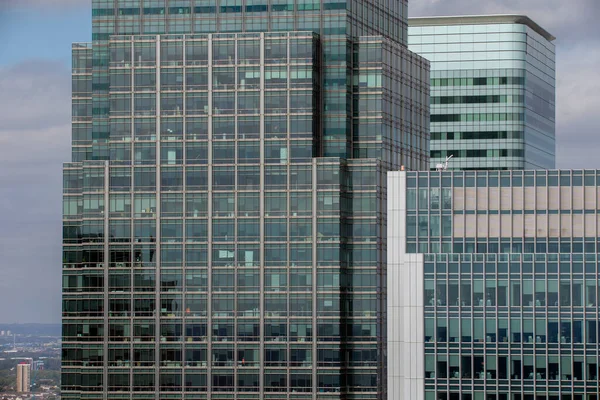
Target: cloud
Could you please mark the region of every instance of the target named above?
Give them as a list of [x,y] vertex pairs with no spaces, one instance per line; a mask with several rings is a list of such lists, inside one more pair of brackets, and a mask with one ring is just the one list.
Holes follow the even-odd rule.
[[2,120],[2,129],[28,129],[55,126],[69,121],[71,108],[69,104],[70,92],[70,77],[69,72],[62,64],[50,62],[43,60],[31,60],[11,67],[0,68],[0,90],[4,93],[0,95],[3,106],[0,110],[0,120]]
[[597,35],[600,31],[600,26],[596,23],[600,17],[600,3],[596,0],[576,0],[567,2],[562,0],[489,0],[485,1],[473,0],[455,0],[451,1],[435,0],[412,0],[409,5],[409,16],[471,15],[488,14],[516,14],[527,15],[556,37],[558,45],[569,46],[584,42],[592,42],[597,43]]
[[600,4],[595,0],[576,0],[568,2],[561,0],[488,0],[484,2],[477,0],[455,0],[451,1],[441,0],[412,0],[409,5],[409,16],[446,15],[467,15],[490,14],[525,14],[546,27],[557,28],[568,26],[572,28],[577,27],[584,21],[593,22],[595,17],[600,13]]
[[0,304],[12,306],[2,308],[2,322],[56,322],[60,319],[61,273],[61,227],[62,163],[70,160],[70,70],[61,64],[40,60],[32,60],[10,67],[0,68],[0,127],[0,211],[0,253],[3,259],[0,271]]
[[600,168],[600,159],[593,152],[600,146],[600,137],[597,133],[597,114],[600,107],[600,81],[596,72],[600,67],[600,24],[596,24],[600,17],[600,1],[596,0],[524,0],[411,0],[409,4],[409,17],[426,16],[499,14],[519,14],[528,16],[556,37],[556,104],[557,168]]
[[563,57],[558,72],[558,91],[557,95],[561,108],[558,115],[559,119],[571,123],[584,119],[589,116],[594,116],[600,108],[600,81],[597,76],[600,65],[600,46],[578,51],[571,51],[572,57]]

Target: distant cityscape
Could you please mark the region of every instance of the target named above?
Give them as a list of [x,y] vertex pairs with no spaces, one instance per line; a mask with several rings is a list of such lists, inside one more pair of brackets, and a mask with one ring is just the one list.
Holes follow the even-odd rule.
[[49,400],[60,399],[60,384],[61,328],[60,324],[0,324],[0,400],[35,399],[44,399]]

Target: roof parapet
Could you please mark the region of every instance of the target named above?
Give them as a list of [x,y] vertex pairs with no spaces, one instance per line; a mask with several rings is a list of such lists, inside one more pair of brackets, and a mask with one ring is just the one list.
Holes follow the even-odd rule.
[[525,25],[533,30],[542,36],[547,40],[551,42],[557,38],[543,28],[529,17],[524,15],[501,14],[495,15],[477,15],[455,16],[414,17],[408,19],[410,26],[431,26],[454,25],[472,25],[493,24],[512,23]]

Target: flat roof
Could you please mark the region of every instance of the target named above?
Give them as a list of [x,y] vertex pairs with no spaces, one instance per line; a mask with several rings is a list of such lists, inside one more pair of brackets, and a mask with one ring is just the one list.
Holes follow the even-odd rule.
[[416,17],[408,19],[410,26],[432,26],[455,25],[469,25],[492,24],[513,23],[526,25],[549,41],[554,41],[556,38],[530,18],[524,15],[517,15],[507,14],[505,15],[500,14],[496,15],[477,15],[455,16]]

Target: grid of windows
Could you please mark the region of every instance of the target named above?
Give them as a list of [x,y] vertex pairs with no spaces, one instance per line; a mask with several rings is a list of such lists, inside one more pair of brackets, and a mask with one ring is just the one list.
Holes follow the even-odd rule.
[[[93,0],[94,78],[96,82],[94,93],[96,106],[94,130],[95,145],[88,149],[89,159],[108,159],[107,142],[109,132],[106,126],[109,109],[107,105],[108,74],[107,67],[109,60],[107,45],[110,35],[214,33],[218,32],[311,31],[322,35],[325,72],[324,99],[325,109],[323,139],[321,147],[325,156],[352,158],[351,133],[340,138],[336,133],[339,128],[346,127],[339,120],[352,118],[351,99],[346,88],[348,75],[347,67],[351,66],[352,49],[348,44],[349,37],[358,37],[362,35],[382,35],[405,47],[407,38],[407,1],[396,2],[377,0],[368,2],[327,0],[323,1],[254,0],[213,2],[201,0],[171,0],[167,1],[139,0],[115,3],[107,0]],[[340,86],[329,86],[328,82],[342,82]]]
[[[383,348],[385,341],[381,276],[384,270],[385,172],[398,168],[425,169],[428,159],[427,127],[429,123],[429,63],[406,50],[406,1],[317,1],[93,0],[92,44],[74,52],[74,116],[74,144],[73,162],[65,166],[64,205],[64,353],[63,396],[67,399],[127,398],[150,399],[244,398],[248,399],[383,398],[385,391]],[[85,77],[75,70],[85,60]]]
[[[378,378],[385,365],[378,355],[385,339],[381,332],[381,252],[382,232],[376,228],[385,205],[385,189],[381,182],[387,170],[405,160],[419,166],[427,163],[427,153],[410,146],[402,156],[389,128],[374,127],[358,143],[373,150],[357,159],[315,158],[321,126],[319,43],[314,33],[290,33],[136,36],[112,36],[109,47],[110,161],[66,164],[65,172],[64,218],[65,222],[63,315],[66,349],[82,342],[103,346],[92,362],[79,362],[80,351],[65,352],[64,396],[74,398],[92,390],[81,382],[85,379],[105,386],[110,396],[123,392],[240,392],[251,398],[297,392],[296,398],[311,398],[314,392],[337,396],[346,391],[360,391],[362,398],[379,398],[385,383]],[[391,101],[401,101],[401,96],[382,97],[381,79],[389,79],[405,62],[423,69],[423,76],[406,81],[405,85],[427,83],[426,64],[376,36],[358,45],[357,52],[378,52],[380,61],[370,60],[358,64],[357,98],[366,95],[375,106],[356,116],[358,121],[380,123],[382,113],[397,122],[414,119],[411,143],[421,135],[427,120],[426,107],[409,116],[392,112]],[[427,92],[423,90],[413,104],[427,105]]]
[[[435,167],[450,155],[454,157],[449,169],[522,169],[553,168],[555,163],[555,109],[555,67],[553,38],[527,18],[483,16],[462,19],[446,18],[417,18],[412,20],[409,30],[410,49],[432,61],[431,86],[431,168]],[[485,152],[489,147],[488,134],[500,131],[519,132],[520,141],[500,141],[494,145],[494,151]],[[443,134],[456,131],[469,134],[460,137]]]
[[[596,400],[598,393],[599,309],[600,299],[597,219],[600,202],[598,195],[599,170],[555,171],[403,172],[391,174],[389,191],[394,191],[398,185],[406,200],[406,208],[399,211],[401,221],[398,228],[406,231],[394,233],[404,243],[390,243],[402,249],[400,257],[391,263],[410,263],[416,253],[422,253],[422,262],[407,265],[409,269],[421,271],[417,278],[423,287],[411,293],[422,298],[409,300],[420,306],[417,318],[422,319],[422,337],[415,342],[423,361],[422,382],[425,399],[495,399],[499,400],[558,399]],[[408,278],[408,269],[394,279]]]
[[[598,310],[598,290],[596,253],[586,254],[584,259],[568,253],[552,254],[453,254],[427,255],[425,259],[424,292],[425,316],[425,374],[426,398],[476,398],[492,392],[498,399],[520,399],[542,394],[547,398],[563,398],[567,395],[572,396],[576,386],[580,391],[573,399],[595,399],[598,392]],[[450,388],[458,380],[461,384],[460,390]],[[485,384],[485,391],[477,387]],[[434,384],[437,389],[430,391]]]
[[407,252],[434,253],[440,251],[444,253],[506,253],[510,252],[551,253],[582,253],[595,251],[597,230],[595,224],[600,201],[595,190],[598,178],[596,171],[481,171],[477,172],[452,173],[448,172],[424,174],[409,173],[407,177]]

